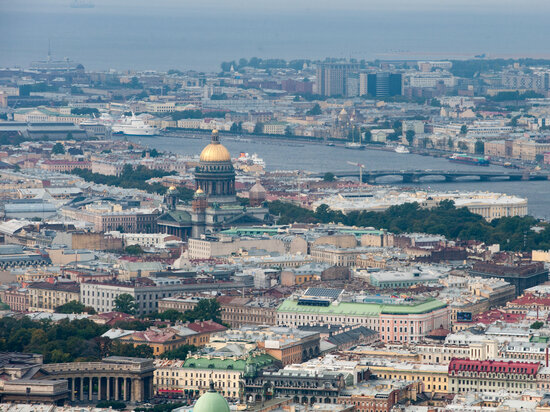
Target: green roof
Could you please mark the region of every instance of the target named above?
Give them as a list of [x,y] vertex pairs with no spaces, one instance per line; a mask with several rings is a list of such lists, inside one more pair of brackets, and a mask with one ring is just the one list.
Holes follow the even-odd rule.
[[363,303],[341,302],[337,305],[323,306],[316,306],[298,305],[298,301],[287,299],[281,305],[278,309],[278,312],[307,313],[315,314],[356,316],[373,317],[379,316],[381,313],[386,314],[418,314],[427,313],[445,307],[446,303],[438,300],[432,299],[410,304],[393,305],[370,303]]
[[287,299],[282,303],[278,309],[278,312],[286,312],[313,313],[319,313],[329,315],[342,315],[369,316],[374,317],[380,315],[380,309],[382,305],[367,303],[358,303],[342,302],[337,305],[323,306],[316,306],[298,305],[298,301]]
[[191,357],[186,360],[183,366],[184,368],[201,369],[233,370],[244,371],[246,364],[254,364],[260,368],[272,363],[276,360],[271,356],[267,354],[259,354],[261,355],[251,356],[247,359],[237,359],[227,358],[229,359],[198,357],[200,358]]
[[231,369],[235,370],[244,371],[246,363],[246,360],[242,359],[234,360],[236,359],[226,359],[214,358],[210,359],[202,357],[198,358],[191,357],[186,360],[183,366],[184,368],[203,369],[213,369],[226,370]]
[[231,228],[220,232],[223,234],[231,235],[246,234],[261,234],[265,233],[272,234],[277,234],[279,229],[276,227],[249,227],[245,228]]
[[405,305],[382,305],[382,313],[387,314],[419,314],[431,312],[436,310],[448,306],[445,302],[434,299],[430,299],[411,305],[403,304]]

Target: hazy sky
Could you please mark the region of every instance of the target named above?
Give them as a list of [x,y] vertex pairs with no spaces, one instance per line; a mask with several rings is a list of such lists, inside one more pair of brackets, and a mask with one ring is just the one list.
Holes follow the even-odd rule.
[[49,40],[55,58],[69,57],[93,69],[136,69],[195,68],[203,70],[216,70],[221,62],[242,57],[322,59],[328,57],[368,59],[383,58],[470,58],[481,53],[491,57],[549,57],[550,51],[548,47],[550,0],[250,0],[83,0],[94,3],[94,9],[69,8],[73,0],[0,0],[0,66],[28,66],[31,61],[45,58]]
[[[281,12],[286,13],[294,11],[337,10],[355,10],[366,11],[370,10],[403,11],[457,11],[507,13],[539,13],[545,10],[550,10],[550,2],[546,0],[337,0],[229,0],[202,0],[198,1],[176,0],[97,0],[93,1],[96,6],[118,11],[118,7],[124,7],[127,13],[141,12],[144,8],[154,13],[164,13],[173,8],[210,11],[220,9],[235,13],[245,13],[249,11]],[[30,8],[35,10],[46,11],[53,6],[66,6],[72,0],[0,0],[0,8],[20,10]]]

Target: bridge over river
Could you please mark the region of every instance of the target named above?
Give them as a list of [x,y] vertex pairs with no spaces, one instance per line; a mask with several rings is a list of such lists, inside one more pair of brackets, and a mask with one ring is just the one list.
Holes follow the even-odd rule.
[[[446,182],[453,182],[459,179],[462,181],[467,180],[488,181],[492,180],[507,181],[528,181],[549,180],[550,172],[538,171],[528,171],[524,170],[518,171],[475,171],[469,170],[465,171],[461,170],[434,170],[428,169],[422,170],[419,169],[415,170],[365,170],[361,173],[357,171],[341,171],[331,172],[337,177],[356,177],[359,179],[361,175],[364,183],[375,184],[378,178],[392,176],[396,176],[401,177],[403,183],[416,183],[425,180],[442,180]],[[323,177],[324,173],[314,174],[319,177]]]

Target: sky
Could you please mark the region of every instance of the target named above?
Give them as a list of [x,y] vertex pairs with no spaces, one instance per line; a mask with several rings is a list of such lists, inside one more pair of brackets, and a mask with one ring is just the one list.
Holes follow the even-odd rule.
[[548,57],[550,51],[547,46],[550,30],[547,20],[550,4],[548,0],[256,0],[90,0],[96,6],[88,10],[68,7],[73,0],[0,0],[0,67],[12,66],[27,67],[31,62],[45,57],[49,40],[55,58],[70,57],[90,69],[180,69],[217,70],[221,62],[245,57],[322,59],[326,57],[353,58],[371,60],[378,58],[470,58],[478,54],[485,54],[489,57]]
[[[95,7],[108,8],[114,12],[121,8],[127,14],[138,13],[144,10],[154,13],[166,13],[172,9],[183,10],[201,10],[205,12],[216,10],[222,10],[234,13],[261,12],[276,12],[285,13],[297,11],[334,10],[346,11],[410,11],[414,12],[423,11],[443,11],[454,12],[459,11],[503,13],[539,13],[550,10],[550,3],[546,0],[403,0],[279,0],[203,0],[197,1],[177,0],[94,0]],[[72,0],[0,0],[0,10],[38,10],[45,12],[52,8],[66,6]]]

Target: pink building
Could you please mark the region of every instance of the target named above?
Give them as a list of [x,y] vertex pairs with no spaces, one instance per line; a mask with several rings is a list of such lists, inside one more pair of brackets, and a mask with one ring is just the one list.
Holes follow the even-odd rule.
[[12,311],[22,312],[26,312],[29,310],[30,300],[29,293],[27,289],[9,289],[4,292],[2,297],[3,302],[9,306]]
[[420,340],[424,336],[425,336],[431,331],[442,327],[446,329],[450,328],[450,314],[449,309],[447,306],[422,313],[386,313],[383,310],[379,317],[379,331],[380,339],[385,342],[398,342],[400,343]]

